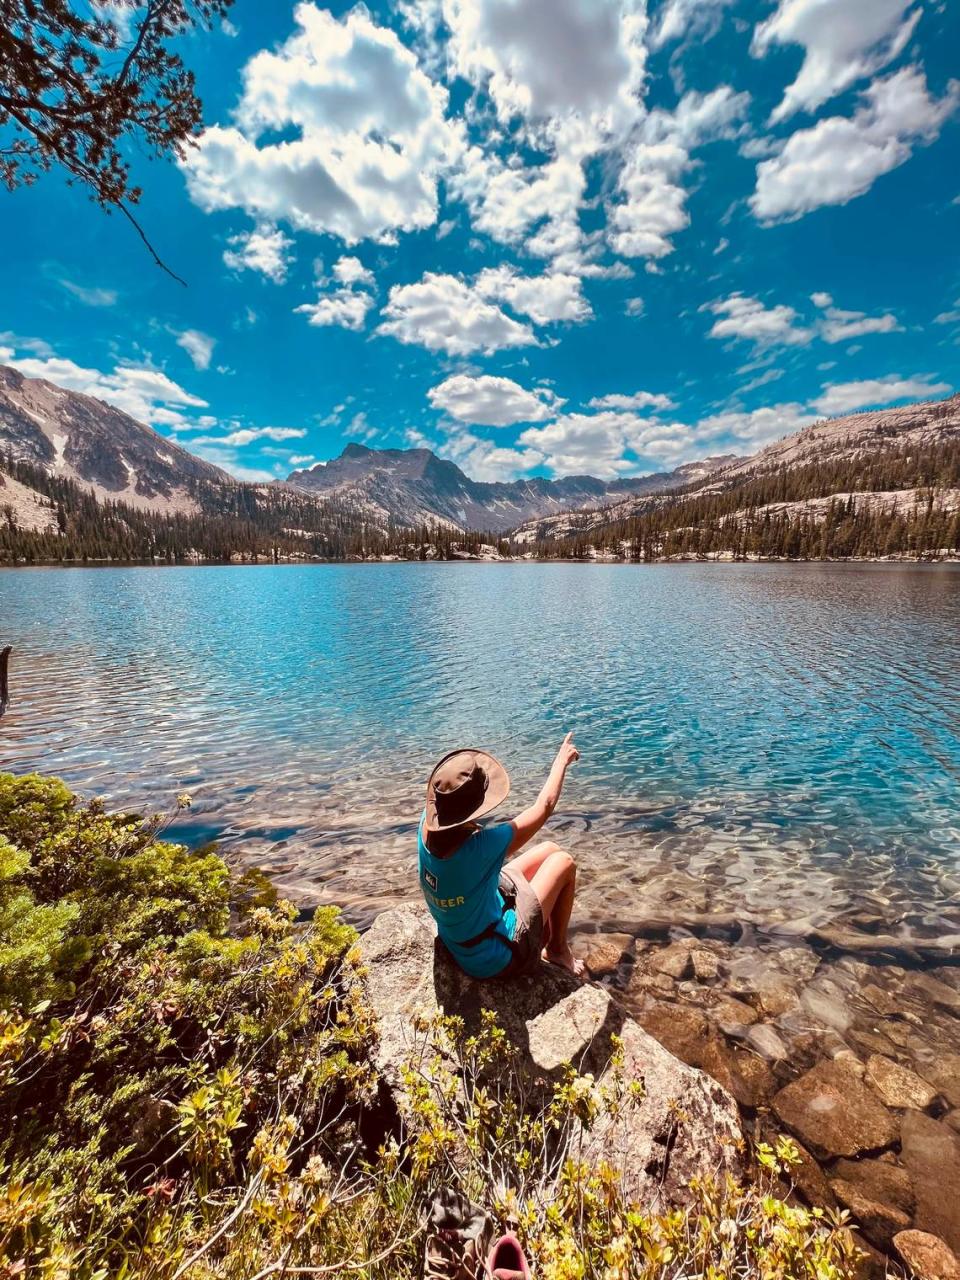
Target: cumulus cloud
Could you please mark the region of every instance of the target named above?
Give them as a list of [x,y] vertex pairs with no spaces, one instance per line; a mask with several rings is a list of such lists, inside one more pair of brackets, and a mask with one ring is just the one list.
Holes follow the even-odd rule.
[[435,448],[440,456],[456,463],[473,479],[489,482],[509,481],[543,463],[543,457],[534,450],[495,446],[465,430],[450,436],[441,445],[431,446],[430,442],[416,432],[407,433],[410,444]]
[[904,50],[922,13],[919,6],[908,13],[914,0],[806,0],[781,0],[775,12],[755,28],[751,49],[755,56],[762,56],[774,45],[802,44],[806,54],[797,78],[789,85],[780,104],[772,113],[771,122],[782,121],[798,111],[812,111],[860,79],[870,77],[890,63]]
[[520,443],[542,455],[549,470],[556,476],[587,474],[609,479],[636,469],[638,463],[625,457],[632,436],[643,423],[633,413],[599,412],[594,414],[572,413],[561,415],[542,428],[530,427],[520,434]]
[[960,82],[952,79],[944,96],[939,101],[930,96],[923,71],[916,67],[907,67],[884,79],[875,81],[864,93],[864,103],[851,118],[833,117],[820,120],[815,126],[792,133],[777,155],[757,165],[757,185],[749,203],[757,219],[768,224],[797,218],[823,205],[842,205],[867,192],[877,178],[908,161],[916,144],[932,142],[960,101]]
[[826,385],[820,397],[812,403],[823,416],[833,416],[847,414],[863,408],[888,404],[900,400],[914,400],[932,398],[948,394],[952,389],[949,383],[931,381],[933,375],[916,375],[906,378],[898,374],[892,374],[883,378]]
[[482,271],[476,279],[476,290],[482,297],[507,304],[513,311],[527,316],[537,324],[546,324],[562,321],[580,323],[590,318],[593,314],[589,304],[582,294],[582,282],[579,276],[559,272],[533,276],[521,276],[509,265]]
[[760,300],[736,292],[723,299],[707,304],[705,308],[718,317],[709,332],[709,337],[717,339],[747,339],[758,345],[805,345],[813,339],[813,330],[796,324],[798,316],[794,308],[782,304],[767,308]]
[[341,256],[332,268],[333,277],[344,286],[368,285],[373,286],[375,282],[374,274],[366,268],[356,256]]
[[609,129],[621,115],[632,119],[636,111],[636,96],[642,84],[646,57],[644,41],[646,21],[644,0],[524,0],[443,0],[443,17],[451,33],[448,52],[456,73],[488,92],[502,122],[517,116],[536,123],[574,115]]
[[311,326],[319,327],[338,326],[354,331],[362,330],[365,324],[366,316],[374,301],[373,297],[365,291],[346,288],[341,288],[328,293],[321,293],[316,302],[303,304],[294,309],[295,313],[306,315]]
[[531,327],[512,318],[499,307],[483,298],[472,285],[453,275],[427,272],[418,283],[391,287],[378,332],[392,336],[402,343],[421,345],[430,350],[441,350],[450,355],[467,355],[479,351],[490,353],[503,348],[536,345],[537,339]]
[[177,345],[185,350],[197,370],[205,370],[209,368],[216,339],[195,329],[189,329],[179,333],[176,339]]
[[561,415],[541,428],[532,427],[521,433],[520,443],[543,455],[544,464],[554,475],[591,474],[608,479],[653,467],[668,469],[711,452],[752,451],[816,421],[816,415],[797,403],[784,403],[747,412],[731,411],[711,415],[692,423],[641,417],[632,412],[601,411],[593,414],[574,413]]
[[285,281],[290,263],[290,250],[294,243],[275,225],[261,224],[250,231],[232,236],[228,241],[229,247],[224,251],[223,260],[228,267],[236,271],[251,270],[260,273],[278,285]]
[[619,394],[610,394],[591,399],[588,403],[589,408],[620,410],[639,410],[647,408],[653,408],[666,410],[673,407],[673,402],[669,395],[661,393],[653,393],[646,391],[639,391],[629,395]]
[[736,93],[727,85],[707,94],[687,92],[674,113],[656,109],[646,117],[634,141],[627,149],[617,184],[616,199],[608,211],[608,239],[614,251],[627,257],[661,258],[673,251],[672,237],[690,224],[686,206],[686,191],[680,180],[692,164],[690,150],[713,140],[735,136],[750,100],[747,93]]
[[275,51],[262,50],[244,68],[244,86],[234,125],[207,127],[182,162],[190,196],[206,212],[239,206],[261,221],[287,220],[295,229],[336,235],[349,245],[366,238],[389,243],[399,231],[430,227],[437,219],[437,177],[461,147],[460,132],[446,120],[447,92],[420,69],[415,56],[391,29],[376,25],[366,8],[357,5],[340,20],[311,3],[299,3],[293,12],[298,31]]
[[428,398],[432,406],[461,421],[476,425],[504,427],[523,422],[539,422],[550,418],[563,403],[551,389],[540,387],[528,390],[509,378],[483,375],[479,376],[461,374],[452,376],[428,391]]

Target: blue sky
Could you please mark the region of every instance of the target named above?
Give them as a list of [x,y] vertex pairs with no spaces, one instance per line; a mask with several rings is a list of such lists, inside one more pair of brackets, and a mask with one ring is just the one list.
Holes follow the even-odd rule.
[[205,132],[183,165],[132,152],[134,177],[145,189],[138,215],[164,258],[188,283],[185,289],[154,267],[130,229],[53,174],[0,199],[5,255],[0,360],[111,401],[242,478],[271,478],[338,454],[349,439],[384,448],[427,444],[480,479],[591,473],[607,478],[664,469],[713,452],[748,452],[821,416],[947,394],[960,385],[960,83],[956,82],[960,5],[921,0],[403,0],[362,6],[236,2],[228,24],[182,41],[205,107]]

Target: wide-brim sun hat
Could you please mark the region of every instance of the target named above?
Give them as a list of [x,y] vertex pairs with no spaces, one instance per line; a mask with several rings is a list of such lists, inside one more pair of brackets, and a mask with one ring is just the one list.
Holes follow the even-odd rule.
[[427,785],[425,830],[434,832],[452,829],[484,816],[500,805],[510,792],[510,781],[506,769],[490,753],[474,748],[456,749],[443,757],[433,770]]

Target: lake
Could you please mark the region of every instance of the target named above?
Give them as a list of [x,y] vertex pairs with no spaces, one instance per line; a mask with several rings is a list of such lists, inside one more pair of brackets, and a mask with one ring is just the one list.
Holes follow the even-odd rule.
[[3,767],[60,774],[82,792],[141,809],[171,809],[178,791],[190,791],[194,806],[175,826],[186,841],[218,837],[224,848],[272,871],[302,901],[342,902],[362,924],[383,906],[415,894],[413,834],[426,776],[434,760],[456,745],[479,745],[499,755],[511,773],[517,807],[533,798],[564,731],[572,729],[582,753],[550,830],[574,850],[582,867],[581,909],[595,925],[628,924],[662,881],[690,884],[699,903],[824,924],[855,911],[936,921],[957,899],[960,843],[960,569],[879,565],[602,565],[454,563],[175,568],[23,569],[0,571],[0,644],[14,644],[10,708],[0,727]]
[[[176,568],[19,569],[0,571],[0,644],[13,644],[10,709],[0,724],[0,766],[62,775],[79,791],[119,806],[173,813],[172,834],[193,846],[215,838],[228,858],[263,867],[300,906],[336,902],[361,926],[398,901],[416,899],[415,830],[430,766],[453,746],[477,745],[495,752],[510,770],[517,809],[534,798],[565,730],[572,729],[582,753],[548,831],[573,851],[580,866],[575,945],[613,952],[604,975],[643,1024],[692,1065],[705,1066],[771,1129],[767,1107],[780,1085],[826,1057],[853,1053],[866,1070],[879,1054],[933,1080],[960,1126],[960,738],[960,569],[879,565],[615,565],[450,563]],[[829,927],[955,946],[952,961],[826,948],[810,931]],[[190,810],[174,812],[181,790],[193,796]]]

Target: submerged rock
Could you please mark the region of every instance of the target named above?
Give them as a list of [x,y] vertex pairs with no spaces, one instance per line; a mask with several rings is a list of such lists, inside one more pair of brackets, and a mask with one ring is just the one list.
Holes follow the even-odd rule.
[[879,1150],[894,1143],[898,1135],[898,1125],[895,1117],[885,1109],[876,1096],[860,1079],[855,1071],[843,1058],[822,1062],[784,1088],[774,1097],[772,1106],[779,1119],[819,1158],[856,1155],[864,1151]]
[[927,1232],[913,1229],[900,1232],[893,1238],[893,1245],[904,1262],[919,1280],[960,1280],[960,1260],[943,1240]]
[[866,1067],[867,1078],[887,1105],[895,1108],[926,1110],[937,1098],[937,1090],[911,1070],[883,1056],[874,1054],[869,1058]]
[[910,1225],[916,1202],[912,1181],[905,1169],[884,1159],[866,1159],[855,1161],[840,1159],[832,1170],[831,1187],[840,1203],[855,1215],[867,1239],[877,1247],[890,1250],[894,1235]]
[[375,1061],[387,1094],[402,1115],[407,1104],[401,1069],[415,1047],[414,1021],[442,1012],[462,1018],[469,1032],[479,1026],[483,1010],[492,1010],[520,1056],[520,1068],[534,1096],[546,1099],[570,1062],[602,1083],[609,1078],[612,1034],[621,1038],[625,1079],[643,1081],[643,1100],[598,1123],[585,1137],[583,1159],[607,1161],[622,1172],[628,1192],[650,1206],[684,1203],[690,1178],[726,1170],[737,1176],[743,1173],[742,1135],[735,1102],[723,1088],[703,1072],[682,1063],[623,1010],[604,987],[578,981],[559,969],[543,965],[536,975],[505,982],[474,982],[456,968],[436,941],[434,932],[423,911],[408,905],[380,914],[361,941],[366,998],[377,1016],[380,1036]]
[[931,1002],[937,1006],[960,1016],[960,991],[950,986],[929,974],[923,973],[911,978],[909,986],[912,993],[919,993],[921,998]]
[[752,1025],[758,1021],[759,1014],[750,1005],[733,997],[723,996],[709,1011],[712,1018],[723,1030],[736,1029]]
[[882,1249],[891,1249],[894,1236],[911,1225],[909,1216],[891,1205],[872,1199],[863,1189],[841,1179],[831,1179],[831,1187],[840,1203],[854,1214],[865,1237],[875,1246]]
[[960,1251],[960,1137],[952,1129],[920,1112],[907,1111],[902,1121],[902,1161],[913,1177],[917,1198],[915,1226],[942,1237],[954,1251]]
[[930,1064],[923,1067],[926,1078],[935,1086],[951,1107],[960,1107],[960,1054],[941,1054]]
[[606,976],[615,972],[624,956],[632,950],[634,940],[632,935],[624,933],[598,933],[596,934],[580,934],[573,941],[573,948],[577,956],[582,959],[591,976],[596,977]]
[[690,945],[683,943],[674,943],[664,948],[653,956],[650,961],[650,967],[657,972],[664,974],[678,981],[688,977],[694,972]]

